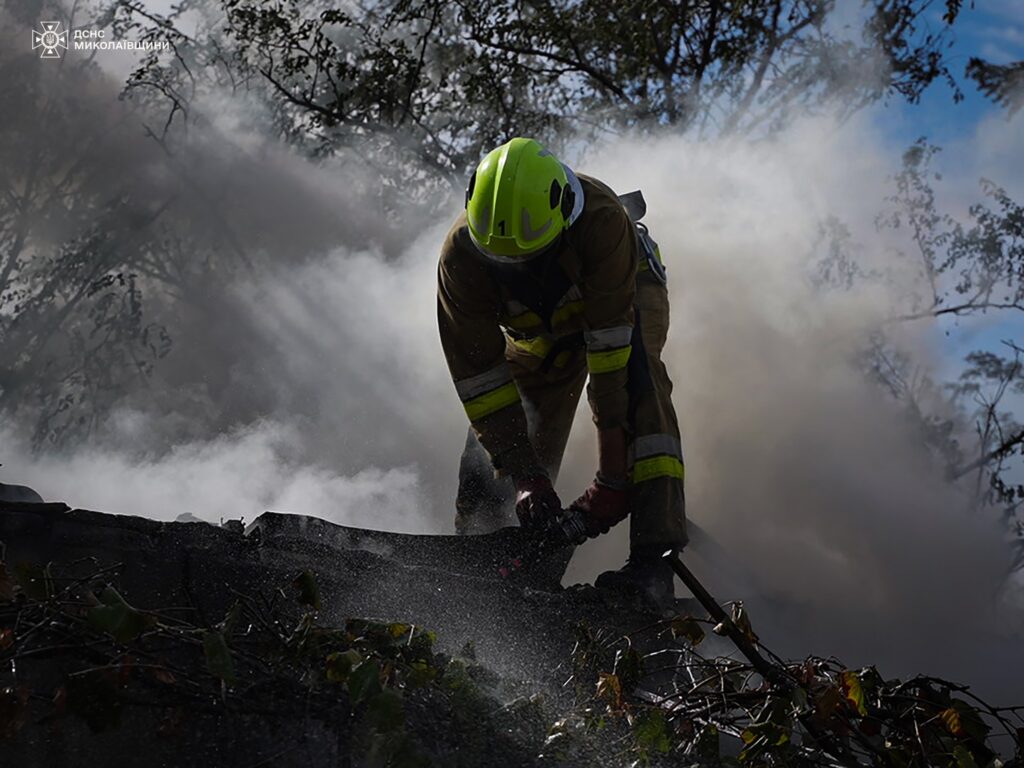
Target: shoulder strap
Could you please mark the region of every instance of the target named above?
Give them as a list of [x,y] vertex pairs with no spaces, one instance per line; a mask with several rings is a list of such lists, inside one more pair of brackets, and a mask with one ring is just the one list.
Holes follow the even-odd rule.
[[634,222],[640,221],[646,213],[647,209],[646,203],[640,189],[626,194],[618,196],[618,201],[622,204],[630,218]]

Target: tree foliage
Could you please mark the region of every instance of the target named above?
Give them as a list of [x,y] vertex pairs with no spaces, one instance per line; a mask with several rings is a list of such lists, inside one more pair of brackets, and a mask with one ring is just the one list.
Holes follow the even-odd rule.
[[712,624],[708,620],[686,616],[664,621],[624,638],[605,638],[583,627],[574,651],[574,677],[579,693],[578,708],[554,725],[544,753],[557,759],[570,758],[585,740],[600,732],[614,731],[621,761],[651,764],[694,764],[714,766],[913,766],[999,766],[995,735],[1002,739],[1004,759],[1011,752],[1019,761],[1024,747],[1019,707],[995,708],[972,694],[968,688],[941,679],[921,676],[904,680],[884,678],[874,666],[851,670],[835,659],[810,658],[786,663],[763,648],[790,685],[769,685],[749,663],[701,652],[692,638],[673,629],[680,624]]
[[[891,268],[913,272],[919,290],[905,296],[905,311],[891,319],[892,324],[939,318],[950,324],[993,314],[1005,320],[1024,311],[1024,207],[991,180],[980,180],[981,201],[969,205],[966,219],[959,219],[941,209],[935,189],[942,179],[931,167],[939,149],[922,138],[904,153],[901,170],[892,177],[894,190],[876,221],[880,228],[902,235],[905,246],[890,253]],[[978,349],[967,354],[958,378],[944,387],[887,342],[884,327],[873,336],[865,357],[868,368],[891,395],[905,404],[925,443],[933,448],[951,480],[972,479],[969,505],[975,510],[985,507],[997,508],[1016,544],[1015,568],[1024,565],[1024,527],[1018,514],[1024,491],[1019,479],[1024,447],[1024,428],[1011,400],[1024,391],[1023,349],[1013,338],[1003,340],[997,349]],[[817,280],[845,291],[861,281],[885,281],[892,276],[876,268],[866,270],[856,252],[856,243],[842,223],[834,220],[824,231],[829,250],[818,266]],[[1012,336],[1015,325],[1008,323],[1006,332]]]
[[36,444],[76,440],[86,436],[114,399],[147,376],[155,362],[169,351],[169,339],[163,327],[148,321],[143,311],[139,275],[162,208],[130,182],[111,184],[111,174],[124,160],[125,147],[110,139],[123,113],[104,113],[96,70],[87,62],[55,72],[34,66],[29,51],[22,55],[0,55],[0,77],[5,85],[3,118],[0,129],[0,321],[0,413],[12,414],[23,408],[37,412]]
[[164,60],[154,54],[135,72],[128,86],[170,96],[171,117],[187,114],[190,97],[204,75],[223,87],[254,89],[270,104],[278,134],[316,154],[358,149],[365,155],[383,148],[393,156],[389,169],[460,179],[485,150],[511,134],[590,138],[617,131],[693,131],[702,136],[761,133],[784,126],[794,115],[828,107],[848,114],[890,93],[914,101],[937,78],[956,85],[943,54],[959,12],[959,3],[947,2],[942,28],[930,32],[926,19],[932,3],[909,0],[869,2],[862,18],[848,28],[838,21],[836,4],[828,0],[756,0],[749,2],[634,0],[613,5],[587,0],[447,2],[440,0],[359,0],[341,10],[329,2],[289,0],[271,5],[243,0],[222,0],[215,23],[188,37],[175,26],[176,16],[206,4],[184,3],[173,16],[158,20],[139,3],[123,0],[110,11],[115,28],[140,30],[174,44],[174,56]]
[[978,87],[986,96],[1007,109],[1011,116],[1024,106],[1024,60],[1005,65],[998,65],[973,56],[967,65],[966,74],[977,83]]

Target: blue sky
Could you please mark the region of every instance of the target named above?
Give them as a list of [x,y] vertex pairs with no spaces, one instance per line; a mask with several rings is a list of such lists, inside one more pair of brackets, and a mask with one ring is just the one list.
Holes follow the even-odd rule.
[[[925,93],[919,104],[913,105],[896,98],[878,108],[876,116],[888,137],[908,144],[920,135],[927,135],[935,144],[946,145],[970,138],[985,119],[992,118],[1005,119],[1004,111],[981,95],[962,75],[971,56],[979,56],[999,65],[1024,59],[1024,0],[978,0],[974,3],[966,2],[954,27],[955,37],[949,55],[952,71],[960,83],[965,96],[962,102],[954,105],[950,88],[945,83],[935,83]],[[931,23],[936,31],[942,27],[941,14],[943,3],[937,3]]]
[[[1024,59],[1024,0],[977,1],[972,4],[967,1],[954,28],[955,36],[949,54],[951,69],[965,95],[962,101],[954,104],[952,91],[943,81],[932,84],[918,104],[909,104],[895,96],[871,109],[871,120],[887,145],[892,148],[894,168],[903,149],[922,135],[943,149],[935,163],[944,178],[938,185],[938,199],[953,215],[964,216],[968,203],[980,200],[979,177],[986,177],[1007,189],[1018,200],[1024,198],[1024,109],[1010,120],[1005,109],[986,99],[963,74],[970,57],[979,56],[1000,65]],[[1012,312],[967,322],[950,319],[939,323],[948,366],[944,373],[955,376],[965,353],[978,348],[1000,349],[1000,339],[1024,337],[1024,318]],[[933,29],[940,29],[944,2],[936,2],[931,24]]]

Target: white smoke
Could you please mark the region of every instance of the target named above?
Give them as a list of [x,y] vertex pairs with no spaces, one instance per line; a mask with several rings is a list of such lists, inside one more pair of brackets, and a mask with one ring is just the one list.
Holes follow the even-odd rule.
[[[967,515],[967,496],[947,481],[903,410],[866,377],[858,361],[868,330],[899,314],[905,297],[919,292],[915,270],[892,257],[902,234],[876,231],[871,219],[887,192],[885,174],[896,152],[876,142],[863,124],[832,125],[828,120],[801,121],[771,143],[696,144],[677,139],[627,144],[593,158],[593,171],[622,189],[642,186],[649,202],[649,223],[669,265],[673,318],[665,358],[673,378],[686,455],[688,513],[717,539],[729,557],[701,570],[710,584],[733,585],[742,574],[761,596],[762,621],[794,650],[837,654],[853,663],[891,664],[913,672],[935,667],[971,673],[1004,691],[1022,690],[1024,679],[1005,679],[1006,657],[992,656],[987,677],[975,664],[981,637],[1015,619],[995,612],[996,591],[1007,560],[994,523]],[[821,290],[810,281],[808,255],[815,251],[818,223],[829,214],[839,214],[861,240],[863,267],[888,271],[886,283],[867,282],[849,292]],[[891,338],[923,367],[942,360],[933,322],[888,326]],[[582,436],[577,433],[572,450],[580,451]]]
[[[66,499],[81,507],[171,521],[187,513],[213,523],[242,519],[247,523],[264,510],[296,510],[344,524],[360,518],[365,524],[425,533],[425,520],[419,513],[422,490],[415,467],[369,468],[346,477],[329,468],[287,458],[302,449],[303,435],[295,427],[272,423],[257,423],[246,429],[201,442],[181,444],[158,458],[131,457],[129,452],[83,449],[68,457],[41,456],[27,461],[20,458],[6,467],[9,475],[43,491],[47,499]],[[19,443],[8,431],[0,435],[7,446]],[[121,414],[121,419],[130,420],[129,414]]]

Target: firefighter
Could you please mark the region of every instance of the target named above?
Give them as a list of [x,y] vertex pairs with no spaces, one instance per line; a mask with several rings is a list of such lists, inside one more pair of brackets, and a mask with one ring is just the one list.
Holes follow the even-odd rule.
[[630,554],[625,567],[599,575],[597,586],[633,590],[662,603],[673,597],[672,573],[660,555],[686,545],[683,457],[669,378],[661,357],[669,324],[669,305],[660,251],[641,223],[644,205],[638,192],[621,199],[601,181],[572,171],[535,140],[517,137],[486,154],[469,180],[464,209],[444,239],[438,270],[438,315],[441,344],[456,388],[471,424],[460,467],[456,528],[461,533],[483,532],[503,525],[513,506],[522,526],[540,526],[563,508],[554,486],[580,395],[585,387],[597,432],[598,465],[594,481],[572,505],[582,513],[588,536],[596,536],[630,516]]

